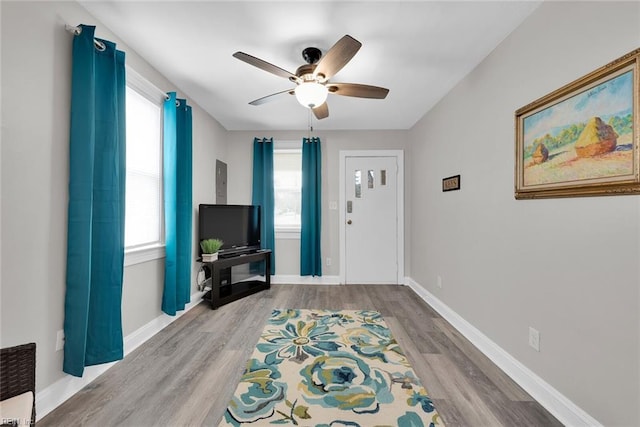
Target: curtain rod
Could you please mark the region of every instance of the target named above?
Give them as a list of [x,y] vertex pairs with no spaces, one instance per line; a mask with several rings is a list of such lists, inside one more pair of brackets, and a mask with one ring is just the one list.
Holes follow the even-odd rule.
[[[65,28],[68,32],[70,32],[76,36],[81,34],[82,28],[77,26],[73,26],[66,23]],[[98,40],[94,39],[94,44],[100,51],[104,51],[107,47],[103,43]],[[156,89],[161,92],[165,99],[165,100],[169,100],[170,96],[165,92],[160,89]],[[128,70],[133,72],[138,75],[134,70],[127,66]],[[179,101],[176,100],[176,106],[179,106]],[[155,86],[154,87],[155,90]]]
[[[81,34],[82,30],[81,28],[76,26],[72,26],[67,24],[66,26],[65,24],[65,29],[70,32],[77,36]],[[94,44],[98,50],[103,51],[107,48],[106,47],[101,41],[97,40],[94,37]]]

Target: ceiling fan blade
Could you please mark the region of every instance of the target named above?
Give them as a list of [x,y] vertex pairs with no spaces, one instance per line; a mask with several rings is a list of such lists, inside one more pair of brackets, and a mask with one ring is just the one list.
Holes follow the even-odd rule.
[[319,120],[323,119],[329,116],[328,106],[326,102],[323,103],[323,104],[318,107],[312,109],[313,112],[316,118]]
[[347,83],[331,83],[326,86],[331,94],[354,97],[378,99],[384,99],[390,90],[382,87],[361,84]]
[[257,99],[248,103],[251,105],[255,105],[253,106],[261,105],[268,102],[275,100],[279,96],[286,93],[293,94],[295,93],[293,89],[289,89],[279,92]]
[[360,48],[362,45],[360,42],[348,35],[345,35],[321,57],[313,73],[313,76],[323,75],[325,79],[329,79],[345,66],[350,61]]
[[256,67],[276,75],[282,77],[289,79],[298,80],[298,77],[288,71],[274,65],[263,60],[243,52],[236,52],[232,56],[238,59]]

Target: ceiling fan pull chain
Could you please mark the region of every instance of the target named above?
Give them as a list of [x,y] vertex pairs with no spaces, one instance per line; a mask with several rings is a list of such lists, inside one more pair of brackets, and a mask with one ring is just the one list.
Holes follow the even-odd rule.
[[308,111],[308,137],[310,141],[311,137],[311,136],[314,130],[313,128],[313,124],[312,124],[314,116],[311,108],[309,108]]

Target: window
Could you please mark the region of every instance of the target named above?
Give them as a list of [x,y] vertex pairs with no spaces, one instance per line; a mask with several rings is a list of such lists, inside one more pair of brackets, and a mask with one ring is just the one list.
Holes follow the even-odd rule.
[[274,200],[275,212],[274,221],[277,237],[281,238],[286,237],[299,237],[301,222],[301,183],[302,175],[301,171],[302,159],[302,151],[300,146],[301,142],[276,142],[274,149],[274,191],[275,195]]
[[127,68],[126,108],[126,191],[125,230],[125,266],[154,259],[164,256],[163,190],[162,137],[162,109],[163,101],[162,92],[138,75]]

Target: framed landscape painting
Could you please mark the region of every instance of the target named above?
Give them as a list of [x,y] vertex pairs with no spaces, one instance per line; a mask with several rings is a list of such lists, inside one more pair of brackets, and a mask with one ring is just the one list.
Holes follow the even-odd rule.
[[516,139],[515,194],[516,199],[627,194],[640,194],[640,113],[639,109],[640,77],[640,48],[630,53],[516,111],[515,115]]

